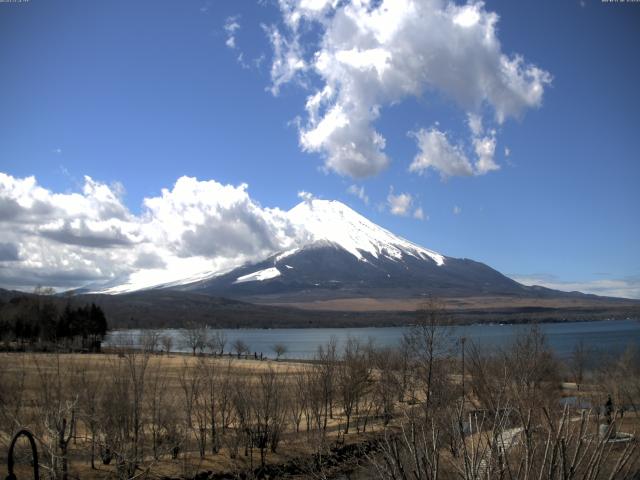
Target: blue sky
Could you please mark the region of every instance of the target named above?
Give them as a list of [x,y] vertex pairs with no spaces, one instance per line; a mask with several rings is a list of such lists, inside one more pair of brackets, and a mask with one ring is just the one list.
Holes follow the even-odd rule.
[[[34,198],[56,205],[57,227],[53,217],[36,220],[28,229],[15,212],[0,219],[6,241],[0,241],[0,285],[25,288],[35,282],[51,282],[62,288],[71,284],[122,277],[131,271],[112,271],[108,265],[128,243],[145,236],[129,224],[149,220],[150,210],[144,199],[159,198],[183,176],[214,182],[220,196],[226,186],[252,209],[276,208],[286,211],[300,201],[299,191],[344,202],[373,221],[417,243],[450,256],[473,258],[529,283],[640,297],[640,161],[640,55],[640,4],[594,1],[488,1],[484,4],[405,0],[425,16],[425,32],[403,22],[390,40],[368,46],[369,37],[345,38],[337,19],[351,8],[351,20],[364,22],[385,5],[379,1],[358,10],[348,1],[316,11],[297,1],[119,1],[100,2],[31,0],[25,3],[0,3],[0,172],[4,173],[4,193],[33,218]],[[114,220],[73,211],[73,192],[92,209],[90,197],[127,211]],[[375,62],[378,54],[394,67],[372,79],[352,62]],[[329,85],[333,91],[314,118],[305,102]],[[248,260],[281,243],[271,240],[236,258]],[[95,233],[122,229],[118,241],[97,242]],[[523,56],[517,72],[508,77],[492,68],[516,65],[516,55]],[[146,255],[163,259],[156,266],[173,264],[149,246],[133,263]],[[356,48],[372,52],[368,58],[339,56]],[[478,46],[473,30],[491,37],[488,46]],[[67,247],[79,246],[71,264],[62,259]],[[482,120],[481,131],[470,129],[470,114]],[[437,14],[452,26],[440,29],[431,16]],[[317,61],[324,52],[333,63],[319,68]],[[376,145],[371,132],[384,138],[384,146]],[[182,250],[172,252],[182,260],[191,255]],[[353,127],[339,130],[341,117]],[[482,163],[476,145],[486,146]],[[36,183],[19,183],[32,175]],[[332,107],[342,114],[329,118]],[[350,144],[356,153],[344,154]]]

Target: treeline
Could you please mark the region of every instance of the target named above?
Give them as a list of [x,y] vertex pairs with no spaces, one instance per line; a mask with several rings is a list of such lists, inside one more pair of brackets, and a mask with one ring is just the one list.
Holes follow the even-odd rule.
[[93,303],[74,307],[68,300],[65,304],[59,299],[40,293],[35,295],[13,297],[6,303],[0,305],[0,340],[6,349],[15,349],[48,350],[62,347],[69,350],[84,350],[99,351],[101,343],[107,333],[108,325],[106,317],[102,309]]

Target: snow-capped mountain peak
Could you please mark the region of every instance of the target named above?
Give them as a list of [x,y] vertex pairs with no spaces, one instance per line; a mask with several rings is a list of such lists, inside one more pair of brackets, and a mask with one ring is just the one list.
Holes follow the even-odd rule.
[[363,253],[367,253],[376,258],[383,256],[388,258],[400,260],[403,255],[410,255],[421,259],[429,258],[441,267],[445,262],[445,257],[438,253],[422,247],[395,235],[389,231],[375,224],[339,201],[321,200],[315,199],[302,202],[288,212],[289,219],[298,229],[306,235],[306,239],[310,243],[321,241],[331,242],[338,245],[359,259],[364,259]]
[[255,282],[260,283],[278,278],[293,270],[293,266],[283,263],[280,269],[276,268],[283,259],[293,257],[310,248],[330,246],[337,247],[361,262],[365,263],[378,259],[389,259],[393,261],[401,262],[409,257],[433,263],[435,267],[443,266],[447,260],[443,255],[410,242],[373,223],[344,204],[338,201],[313,199],[301,202],[286,213],[285,217],[291,227],[290,231],[294,232],[286,249],[279,252],[271,252],[272,264],[265,268],[258,265],[266,258],[259,258],[247,265],[240,264],[232,265],[221,271],[207,270],[204,264],[202,270],[185,271],[169,267],[159,275],[154,271],[134,273],[126,282],[90,289],[97,293],[117,294],[156,288],[168,289],[212,282],[237,269],[242,271],[234,278],[233,285],[240,285]]

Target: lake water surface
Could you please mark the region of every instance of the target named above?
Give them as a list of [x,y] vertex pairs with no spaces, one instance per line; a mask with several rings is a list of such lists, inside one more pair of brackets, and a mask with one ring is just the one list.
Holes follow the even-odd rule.
[[[370,328],[294,328],[270,329],[220,329],[225,333],[228,340],[226,350],[230,350],[232,342],[237,339],[242,339],[249,347],[251,352],[273,356],[272,346],[277,343],[283,344],[288,348],[285,357],[295,359],[311,358],[319,345],[326,344],[334,335],[340,344],[350,337],[354,337],[364,341],[371,339],[379,346],[397,346],[410,327],[372,327]],[[549,344],[561,358],[569,356],[577,343],[582,342],[595,351],[616,355],[622,352],[630,345],[640,346],[640,320],[634,319],[625,320],[608,320],[588,322],[540,323],[540,327],[547,337]],[[518,333],[526,332],[530,327],[526,325],[482,324],[451,327],[449,331],[453,340],[465,336],[468,342],[472,342],[480,346],[497,347],[508,345]],[[116,345],[122,342],[125,337],[135,340],[143,334],[144,330],[111,331],[106,340],[105,345]],[[173,351],[189,351],[182,343],[183,330],[177,329],[160,330],[161,335],[169,335],[173,337]]]

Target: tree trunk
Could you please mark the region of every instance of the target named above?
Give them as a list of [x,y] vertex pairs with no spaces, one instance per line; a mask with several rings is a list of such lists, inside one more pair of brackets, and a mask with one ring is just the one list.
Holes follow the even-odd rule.
[[95,464],[95,431],[96,430],[92,429],[91,446],[91,469],[94,470],[96,469]]

